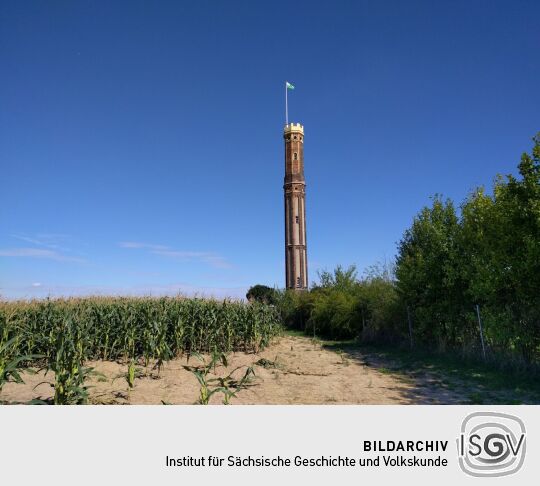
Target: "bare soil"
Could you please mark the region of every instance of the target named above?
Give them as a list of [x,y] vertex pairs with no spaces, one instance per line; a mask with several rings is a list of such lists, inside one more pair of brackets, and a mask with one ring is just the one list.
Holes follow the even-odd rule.
[[[255,376],[245,389],[241,390],[231,400],[231,404],[453,404],[468,403],[467,390],[447,386],[439,379],[426,373],[416,376],[394,373],[383,367],[384,362],[358,352],[352,353],[336,352],[324,348],[321,343],[306,337],[285,336],[278,339],[261,353],[235,353],[230,355],[228,367],[218,366],[215,371],[217,376],[224,376],[240,366],[233,376],[241,378],[247,366],[254,366]],[[184,369],[183,364],[196,365],[201,364],[193,356],[188,362],[185,357],[170,361],[160,371],[140,365],[140,377],[136,379],[134,389],[129,389],[126,379],[127,364],[104,361],[87,363],[103,376],[94,376],[90,381],[90,404],[195,404],[199,395],[199,383],[194,375]],[[48,400],[53,394],[53,375],[40,372],[36,374],[23,374],[24,384],[9,383],[4,386],[0,398],[2,403],[27,403],[33,399]],[[211,398],[211,404],[221,404],[224,395],[217,393]]]

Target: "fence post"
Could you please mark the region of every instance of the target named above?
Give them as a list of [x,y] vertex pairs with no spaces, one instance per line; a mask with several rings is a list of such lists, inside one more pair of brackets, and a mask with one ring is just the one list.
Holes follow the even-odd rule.
[[486,355],[484,339],[482,321],[480,315],[479,306],[480,305],[476,304],[476,311],[479,325],[481,342],[484,362],[485,360],[486,362]]
[[410,347],[412,350],[413,346],[413,340],[412,327],[412,323],[409,306],[407,306],[407,314],[409,331]]

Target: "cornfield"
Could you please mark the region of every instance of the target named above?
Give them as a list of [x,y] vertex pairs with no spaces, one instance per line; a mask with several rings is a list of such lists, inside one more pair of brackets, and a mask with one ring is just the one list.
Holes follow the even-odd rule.
[[281,325],[278,313],[273,307],[260,304],[246,304],[238,302],[165,297],[161,298],[90,297],[37,301],[0,302],[0,337],[3,342],[11,341],[10,352],[11,356],[29,356],[38,355],[49,364],[63,365],[59,360],[66,359],[69,366],[89,360],[120,360],[130,362],[142,359],[147,365],[150,360],[155,360],[158,370],[165,361],[183,354],[214,352],[255,351],[268,345],[271,339],[281,332]]

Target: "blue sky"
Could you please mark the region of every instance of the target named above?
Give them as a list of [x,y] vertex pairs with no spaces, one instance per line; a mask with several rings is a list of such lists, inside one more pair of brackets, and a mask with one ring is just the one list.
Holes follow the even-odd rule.
[[9,1],[0,4],[0,294],[8,298],[99,293],[176,293],[242,296],[252,283],[284,286],[283,211],[283,165],[284,81],[289,79],[297,88],[290,96],[290,120],[304,124],[307,191],[308,254],[312,281],[319,269],[355,263],[360,269],[395,255],[397,241],[429,197],[437,192],[459,201],[478,185],[490,186],[496,173],[514,173],[521,153],[531,149],[531,138],[539,129],[540,81],[540,3],[536,1],[479,1],[447,2],[361,1],[311,2],[173,2]]

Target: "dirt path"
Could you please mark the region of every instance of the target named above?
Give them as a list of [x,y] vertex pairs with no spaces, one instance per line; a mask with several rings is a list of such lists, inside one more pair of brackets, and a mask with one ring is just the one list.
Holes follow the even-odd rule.
[[[432,382],[429,375],[412,378],[389,372],[370,357],[357,353],[338,353],[323,348],[320,343],[305,337],[282,337],[266,350],[257,354],[236,353],[229,356],[229,368],[218,367],[216,373],[222,377],[236,367],[254,365],[256,375],[247,389],[242,390],[232,400],[232,404],[455,404],[468,402],[463,394],[444,387],[436,380]],[[195,375],[181,368],[187,361],[183,358],[170,361],[162,370],[158,377],[156,371],[148,370],[147,375],[136,379],[135,387],[129,392],[125,378],[126,365],[113,362],[94,362],[88,363],[105,376],[92,379],[90,391],[90,403],[98,404],[194,404],[200,391]],[[36,398],[46,399],[52,396],[52,387],[43,381],[52,382],[52,376],[39,373],[34,375],[24,374],[25,385],[10,383],[4,386],[0,399],[5,403],[24,403]],[[217,394],[212,397],[211,404],[221,404],[222,396]],[[262,358],[266,360],[266,367],[254,364]],[[189,364],[195,366],[199,362],[192,357]],[[237,370],[238,377],[243,374],[243,370]]]

